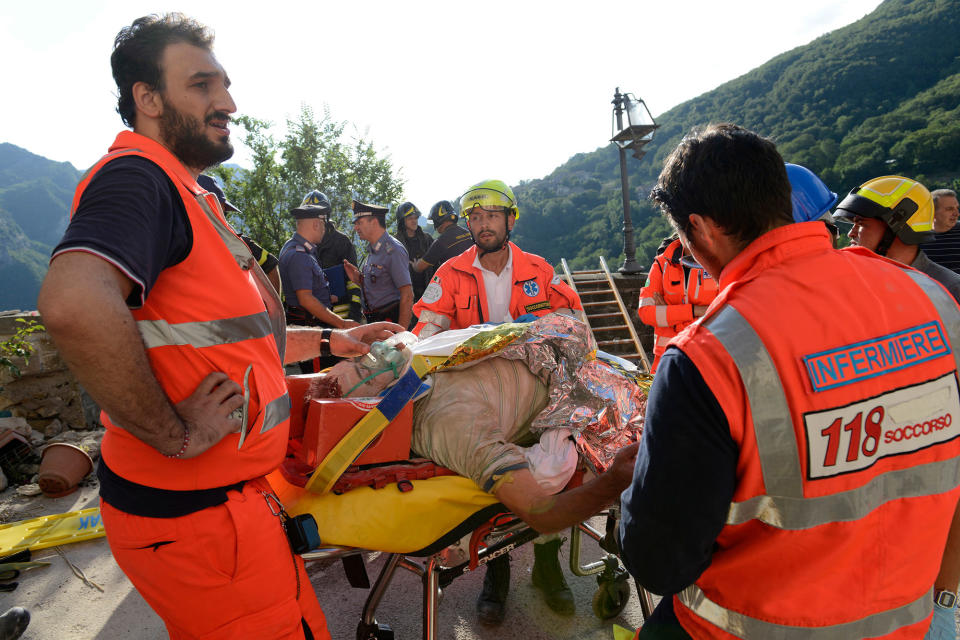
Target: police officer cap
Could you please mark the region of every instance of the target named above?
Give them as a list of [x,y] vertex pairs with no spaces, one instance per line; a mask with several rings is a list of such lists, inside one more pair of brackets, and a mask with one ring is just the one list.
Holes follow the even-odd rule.
[[354,199],[352,202],[352,208],[354,215],[354,222],[363,217],[376,215],[381,218],[381,222],[385,217],[389,208],[367,203],[362,203]]
[[295,219],[327,218],[331,211],[331,206],[327,197],[321,192],[317,190],[313,190],[306,195],[302,203],[297,207],[289,210]]
[[217,183],[214,178],[205,174],[200,174],[197,179],[197,184],[206,191],[216,195],[224,211],[229,211],[236,212],[240,210],[228,201],[223,191]]

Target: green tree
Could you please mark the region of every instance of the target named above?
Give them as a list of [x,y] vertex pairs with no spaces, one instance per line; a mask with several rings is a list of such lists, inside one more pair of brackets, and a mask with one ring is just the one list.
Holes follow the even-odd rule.
[[313,189],[320,189],[330,198],[333,209],[332,219],[340,230],[350,235],[350,203],[354,196],[362,200],[386,204],[401,201],[403,194],[403,183],[394,168],[391,157],[378,151],[365,134],[348,135],[348,122],[333,120],[328,108],[319,119],[309,106],[303,105],[297,119],[287,121],[287,132],[280,141],[271,133],[272,123],[247,115],[234,119],[244,130],[242,141],[252,151],[253,169],[220,166],[212,171],[223,180],[228,199],[241,210],[228,216],[236,229],[251,236],[275,255],[296,228],[288,211],[300,203],[306,193]]

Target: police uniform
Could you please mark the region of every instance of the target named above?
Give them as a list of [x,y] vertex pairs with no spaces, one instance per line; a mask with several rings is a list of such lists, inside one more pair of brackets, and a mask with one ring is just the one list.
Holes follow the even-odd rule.
[[[296,291],[309,289],[314,298],[330,310],[332,306],[330,285],[322,268],[315,255],[316,246],[297,232],[293,237],[285,243],[280,253],[279,265],[287,323],[306,326],[331,326],[316,317],[308,310],[300,306]],[[325,223],[330,210],[330,206],[326,196],[318,191],[311,191],[300,206],[290,210],[291,215],[297,220],[318,219]],[[321,370],[335,364],[341,359],[334,356],[327,356],[299,363],[300,371],[305,374]]]
[[[399,314],[400,288],[406,286],[412,286],[408,267],[409,259],[405,247],[385,230],[375,243],[369,243],[369,253],[361,269],[361,284],[364,301],[364,314],[369,323],[387,320],[397,323]],[[374,215],[385,216],[387,208],[353,201],[355,220],[361,217]]]
[[306,310],[298,306],[296,290],[310,289],[314,297],[328,308],[332,307],[329,284],[321,267],[314,254],[315,245],[302,237],[298,232],[293,237],[286,242],[280,253],[280,271],[285,301],[285,308],[288,324],[296,324],[310,326],[317,326],[323,324]]

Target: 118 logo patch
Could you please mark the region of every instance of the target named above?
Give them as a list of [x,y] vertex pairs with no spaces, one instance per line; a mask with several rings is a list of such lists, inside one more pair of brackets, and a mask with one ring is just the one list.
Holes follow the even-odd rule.
[[872,466],[876,461],[885,457],[910,453],[957,437],[960,433],[955,417],[960,416],[960,396],[953,372],[921,384],[895,390],[851,405],[803,415],[808,455],[808,477],[812,479],[828,477],[861,470]]

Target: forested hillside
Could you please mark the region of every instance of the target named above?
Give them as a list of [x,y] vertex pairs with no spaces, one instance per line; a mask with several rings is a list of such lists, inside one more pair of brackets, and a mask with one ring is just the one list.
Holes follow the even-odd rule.
[[[668,225],[645,201],[665,158],[686,132],[713,122],[732,121],[774,138],[786,160],[806,165],[823,177],[834,191],[842,194],[869,178],[888,173],[899,173],[922,180],[931,188],[948,185],[960,174],[960,39],[955,35],[960,25],[960,4],[954,0],[888,0],[859,21],[778,56],[746,74],[656,117],[661,126],[640,162],[628,157],[638,260],[647,266]],[[622,210],[617,152],[613,145],[575,156],[545,178],[524,183],[518,187],[523,219],[514,235],[522,245],[556,263],[564,256],[576,267],[596,268],[598,255],[605,255],[612,266],[622,262]],[[644,87],[628,87],[642,98]]]
[[[637,259],[646,268],[669,226],[646,200],[665,159],[684,133],[712,122],[733,121],[775,138],[787,161],[803,164],[817,172],[841,195],[865,180],[885,173],[899,173],[922,180],[930,188],[951,185],[960,175],[960,37],[960,3],[955,0],[886,0],[873,13],[850,25],[780,55],[748,73],[656,117],[660,128],[640,161],[628,157]],[[622,262],[622,209],[617,149],[609,144],[592,152],[577,154],[547,176],[516,186],[522,216],[513,236],[525,249],[541,254],[555,264],[566,257],[574,268],[596,268],[601,254],[614,269]],[[68,163],[56,163],[9,144],[0,144],[0,309],[33,308],[49,254],[66,225],[70,200],[81,173]],[[228,194],[236,200],[243,192],[242,173],[228,168],[220,172],[227,180]],[[749,35],[736,33],[736,23],[726,26],[730,38]],[[645,87],[623,86],[643,98]],[[348,184],[338,191],[344,193],[363,188]],[[285,185],[280,171],[269,179]],[[241,198],[240,206],[253,205],[254,200]],[[251,184],[251,197],[264,193]],[[252,210],[275,211],[281,209],[251,206]],[[315,167],[319,175],[330,167]]]
[[40,283],[46,271],[50,253],[66,228],[73,191],[80,177],[80,172],[68,163],[58,163],[34,154],[12,144],[4,143],[0,145],[0,309],[35,309]]

